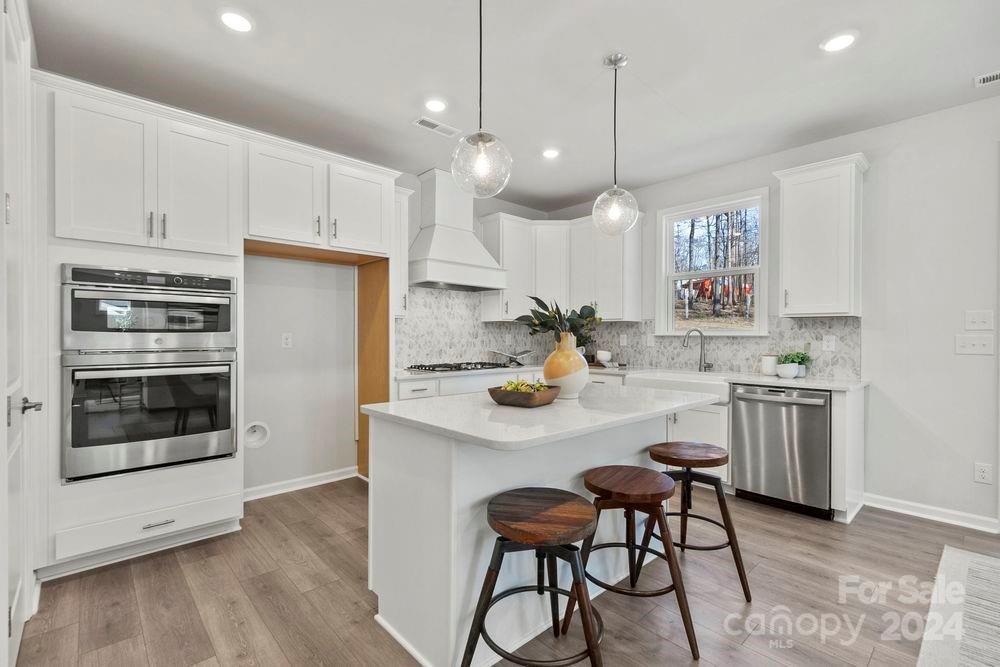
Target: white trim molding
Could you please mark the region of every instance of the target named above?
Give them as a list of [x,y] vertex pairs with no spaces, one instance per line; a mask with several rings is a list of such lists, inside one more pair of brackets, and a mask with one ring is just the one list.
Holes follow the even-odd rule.
[[352,466],[313,475],[305,476],[288,480],[256,486],[244,489],[243,496],[244,501],[248,501],[320,485],[345,479],[359,476],[357,466]]
[[872,507],[962,527],[994,534],[1000,534],[1000,519],[984,515],[980,515],[873,494],[866,493],[864,497],[866,506]]

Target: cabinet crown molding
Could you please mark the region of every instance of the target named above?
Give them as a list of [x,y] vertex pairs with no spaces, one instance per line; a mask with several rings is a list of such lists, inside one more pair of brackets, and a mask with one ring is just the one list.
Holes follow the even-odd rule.
[[781,179],[822,168],[848,164],[853,164],[859,168],[860,172],[864,172],[868,169],[870,164],[865,155],[861,152],[786,169],[773,172],[774,177]]

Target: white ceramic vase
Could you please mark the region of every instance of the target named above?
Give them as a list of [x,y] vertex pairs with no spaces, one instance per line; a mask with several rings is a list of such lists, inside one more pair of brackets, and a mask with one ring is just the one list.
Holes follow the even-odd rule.
[[576,336],[567,332],[562,332],[560,340],[555,349],[547,358],[543,367],[543,373],[546,383],[551,386],[560,386],[560,391],[557,399],[577,399],[581,390],[586,386],[589,380],[589,370],[586,360],[576,347]]

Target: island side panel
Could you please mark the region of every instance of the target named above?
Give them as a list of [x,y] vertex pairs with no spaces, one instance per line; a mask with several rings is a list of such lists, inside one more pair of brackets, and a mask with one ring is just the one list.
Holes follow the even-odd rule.
[[451,619],[452,553],[454,518],[452,484],[454,441],[426,431],[381,419],[374,415],[370,417],[369,558],[369,585],[378,596],[378,620],[422,665],[448,665],[453,632]]
[[[455,444],[454,488],[457,517],[455,526],[457,542],[455,556],[454,615],[458,632],[451,647],[451,665],[459,664],[479,592],[496,537],[486,522],[486,506],[491,497],[505,490],[527,486],[555,487],[570,490],[590,500],[594,497],[583,485],[583,472],[594,467],[613,463],[661,469],[648,458],[647,448],[666,439],[667,417],[661,416],[573,438],[515,451],[504,451],[460,443]],[[549,599],[533,595],[522,595],[506,600],[491,611],[488,623],[493,638],[503,647],[513,650],[540,633],[550,631]],[[530,551],[507,556],[496,590],[535,583],[535,557]],[[609,549],[594,552],[587,569],[602,580],[616,582],[628,574],[625,549]],[[621,510],[602,514],[596,542],[624,542],[625,524]],[[500,658],[481,640],[473,663],[475,667],[493,664]],[[568,566],[561,562],[559,572],[559,585],[565,589],[572,580]],[[589,583],[592,597],[603,593],[603,589]]]

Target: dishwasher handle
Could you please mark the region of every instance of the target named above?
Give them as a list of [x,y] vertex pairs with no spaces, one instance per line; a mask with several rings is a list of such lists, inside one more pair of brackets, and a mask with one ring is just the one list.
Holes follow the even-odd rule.
[[786,396],[749,393],[737,391],[734,396],[739,400],[744,400],[786,404],[796,405],[825,406],[827,402],[827,398],[791,398]]

